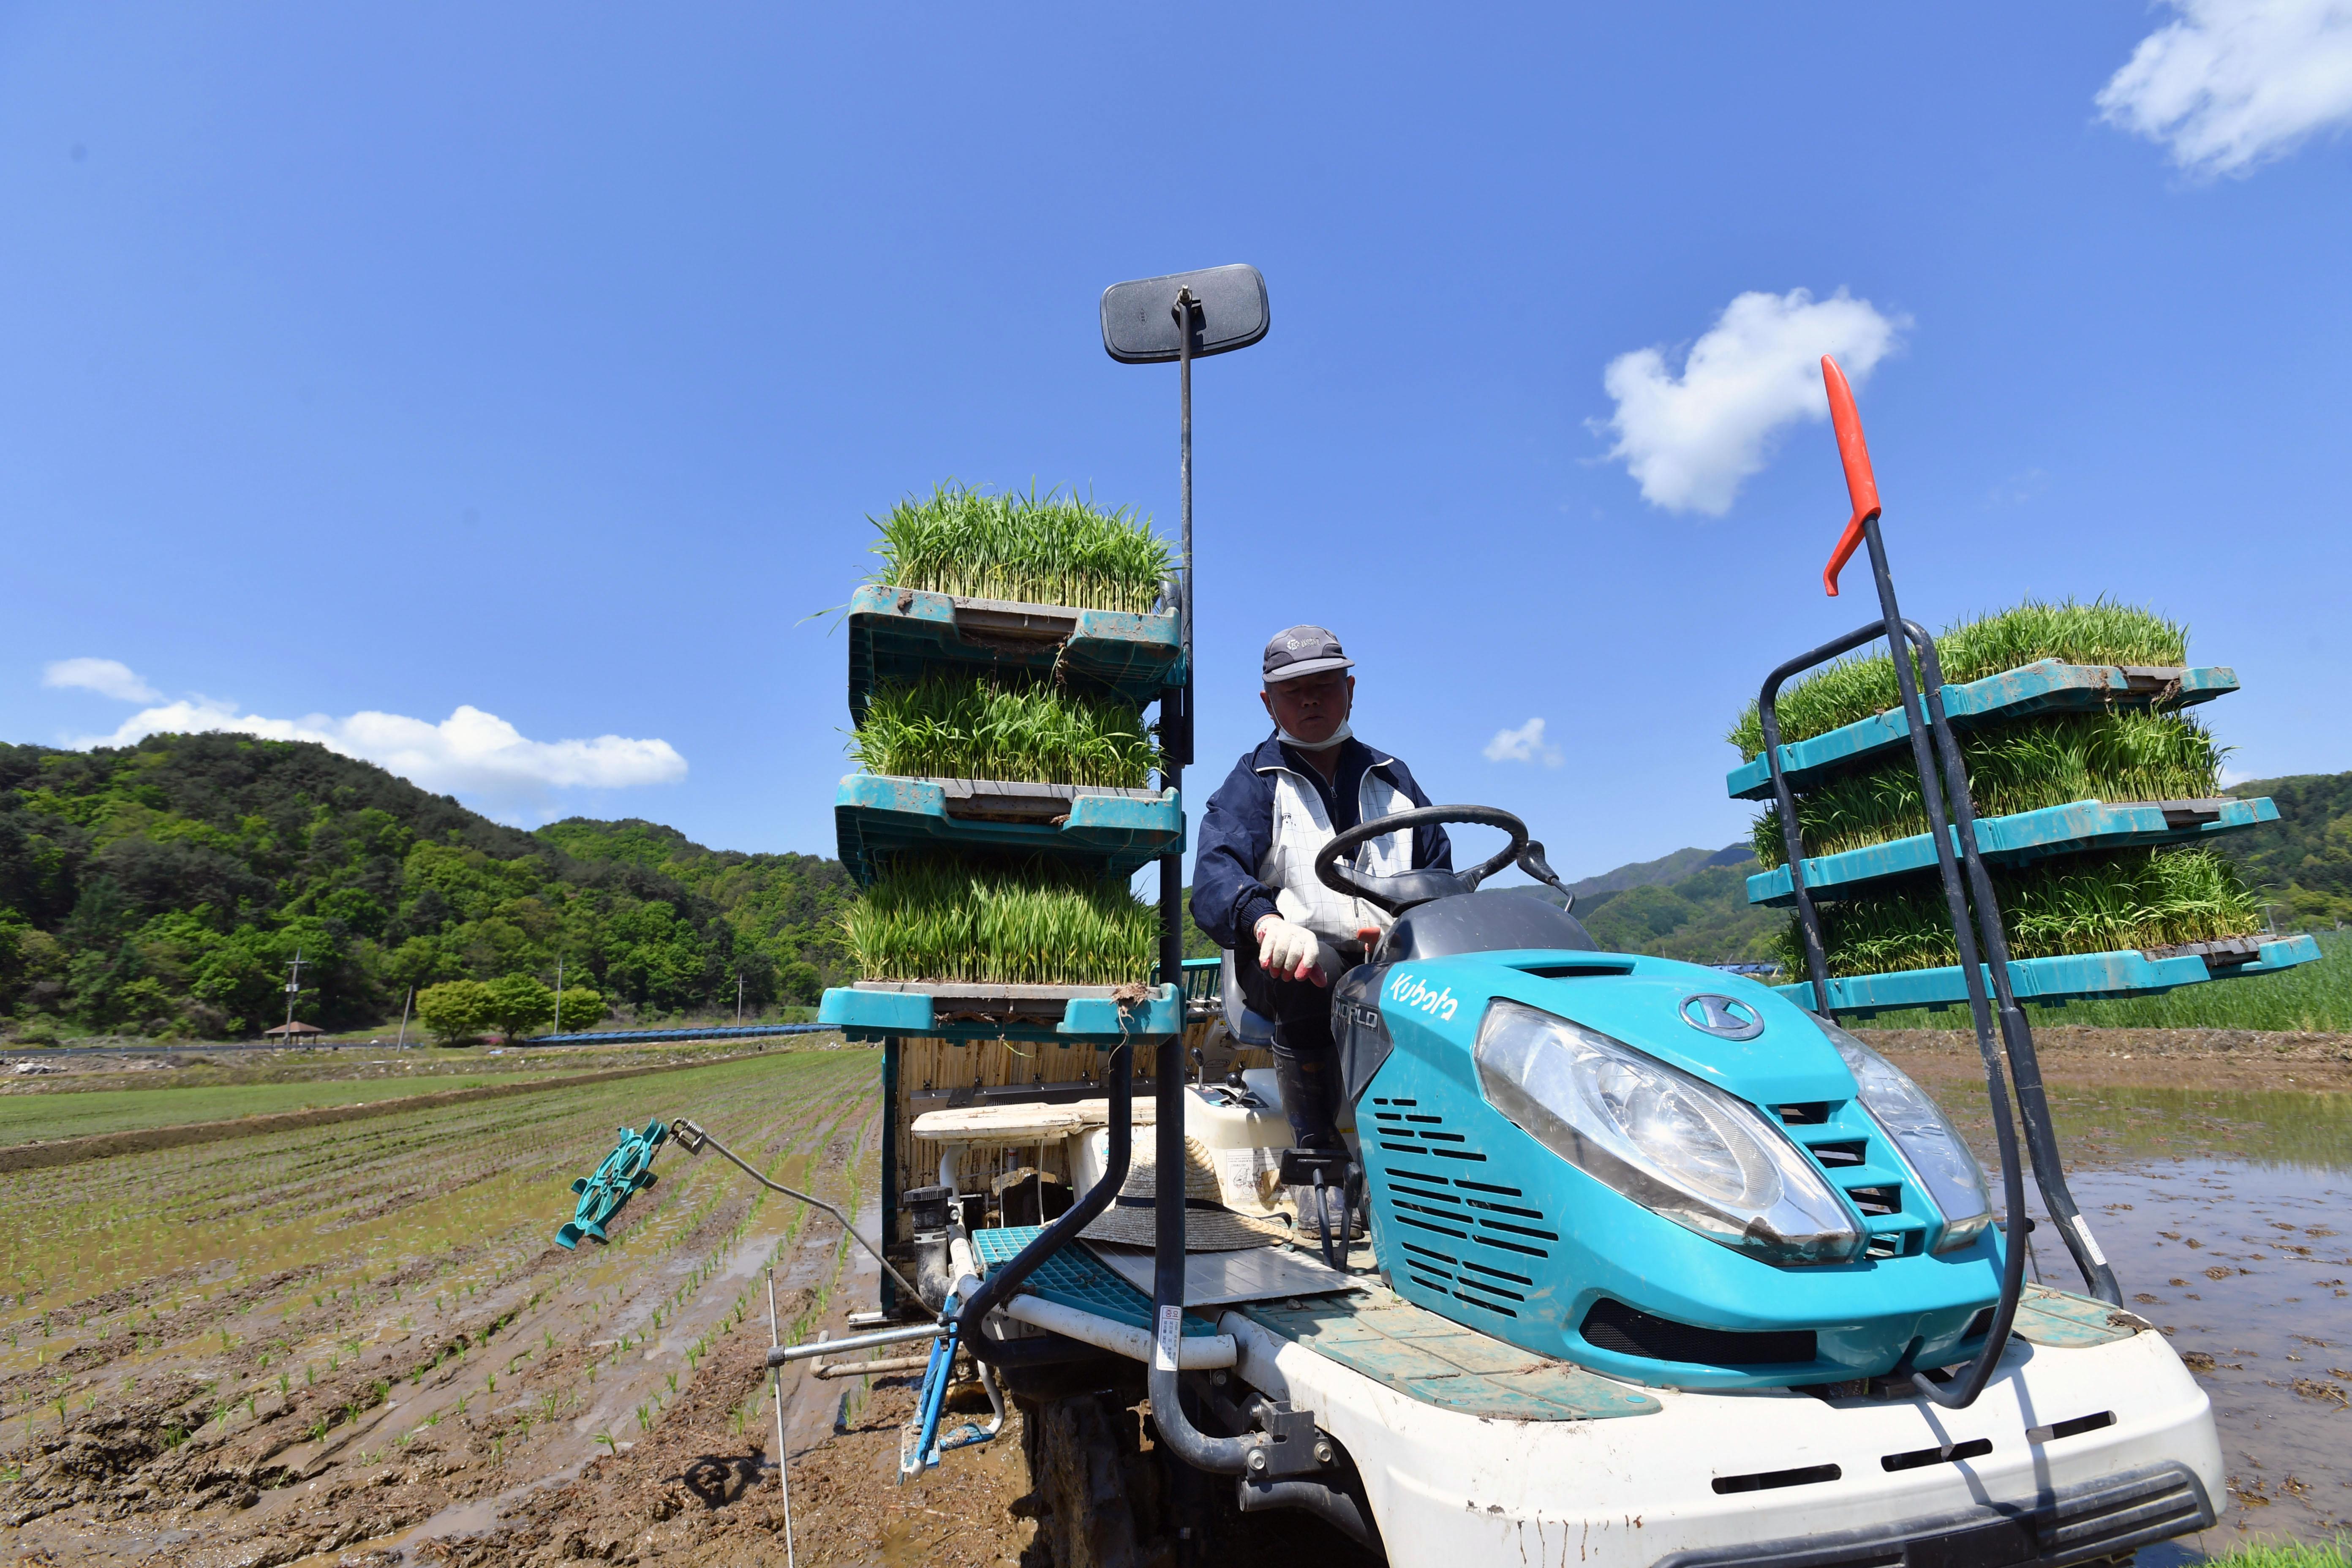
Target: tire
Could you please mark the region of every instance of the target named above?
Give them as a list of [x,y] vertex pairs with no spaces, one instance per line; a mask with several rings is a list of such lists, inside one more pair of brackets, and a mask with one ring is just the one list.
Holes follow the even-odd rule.
[[1137,1510],[1129,1490],[1131,1442],[1125,1440],[1101,1396],[1082,1394],[1045,1402],[1036,1408],[1035,1437],[1028,1446],[1033,1488],[1043,1510],[1039,1534],[1048,1542],[1056,1568],[1145,1568],[1165,1553],[1139,1550]]

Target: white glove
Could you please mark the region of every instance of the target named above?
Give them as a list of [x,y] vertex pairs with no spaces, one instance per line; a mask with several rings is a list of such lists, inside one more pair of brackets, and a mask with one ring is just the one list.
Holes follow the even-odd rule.
[[1261,918],[1255,927],[1261,967],[1280,978],[1305,981],[1317,985],[1328,985],[1339,968],[1339,953],[1307,928],[1274,913]]

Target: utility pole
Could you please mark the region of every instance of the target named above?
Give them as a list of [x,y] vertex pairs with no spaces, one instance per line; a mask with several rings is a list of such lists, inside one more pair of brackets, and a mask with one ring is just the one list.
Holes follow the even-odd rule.
[[554,1031],[560,1035],[563,1030],[561,1016],[561,1000],[562,990],[562,956],[559,954],[556,974]]
[[294,1020],[293,1014],[299,989],[299,977],[300,968],[304,962],[301,955],[301,950],[298,944],[297,956],[289,965],[290,971],[289,979],[285,988],[288,1000],[285,1022],[289,1029],[289,1043],[291,1043],[290,1026]]
[[413,983],[408,988],[404,1003],[404,1009],[396,1048],[404,1048],[405,1027],[408,1021],[415,994],[415,986]]
[[738,982],[738,1004],[736,1011],[735,1022],[738,1026],[741,1026],[744,987],[744,977],[739,970]]

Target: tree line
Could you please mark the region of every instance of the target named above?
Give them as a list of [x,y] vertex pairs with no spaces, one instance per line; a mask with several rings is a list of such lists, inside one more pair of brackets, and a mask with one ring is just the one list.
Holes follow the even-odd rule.
[[[247,1036],[284,1020],[290,961],[302,958],[293,1016],[331,1030],[375,1026],[438,985],[527,980],[546,989],[562,962],[567,1022],[593,992],[603,1012],[642,1020],[733,1009],[740,991],[747,1008],[812,1003],[824,985],[847,979],[836,923],[852,889],[838,862],[816,857],[713,852],[656,823],[569,820],[532,833],[499,824],[373,766],[311,744],[216,734],[151,736],[133,747],[77,752],[0,744],[0,1024],[23,1038],[62,1027],[202,1039]],[[523,1016],[487,1012],[478,1030]]]

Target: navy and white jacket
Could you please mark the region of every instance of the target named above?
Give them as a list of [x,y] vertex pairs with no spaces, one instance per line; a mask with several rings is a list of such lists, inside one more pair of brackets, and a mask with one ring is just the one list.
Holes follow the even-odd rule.
[[[1389,916],[1323,887],[1311,874],[1313,856],[1334,836],[1364,821],[1431,803],[1403,763],[1351,738],[1342,743],[1335,784],[1329,784],[1303,755],[1271,735],[1243,757],[1206,805],[1192,880],[1192,909],[1195,923],[1223,948],[1230,949],[1267,913],[1281,913],[1336,944],[1354,942],[1360,927],[1388,924]],[[1452,869],[1450,841],[1442,826],[1430,826],[1373,840],[1360,848],[1354,861],[1363,872],[1381,875],[1433,867]]]

